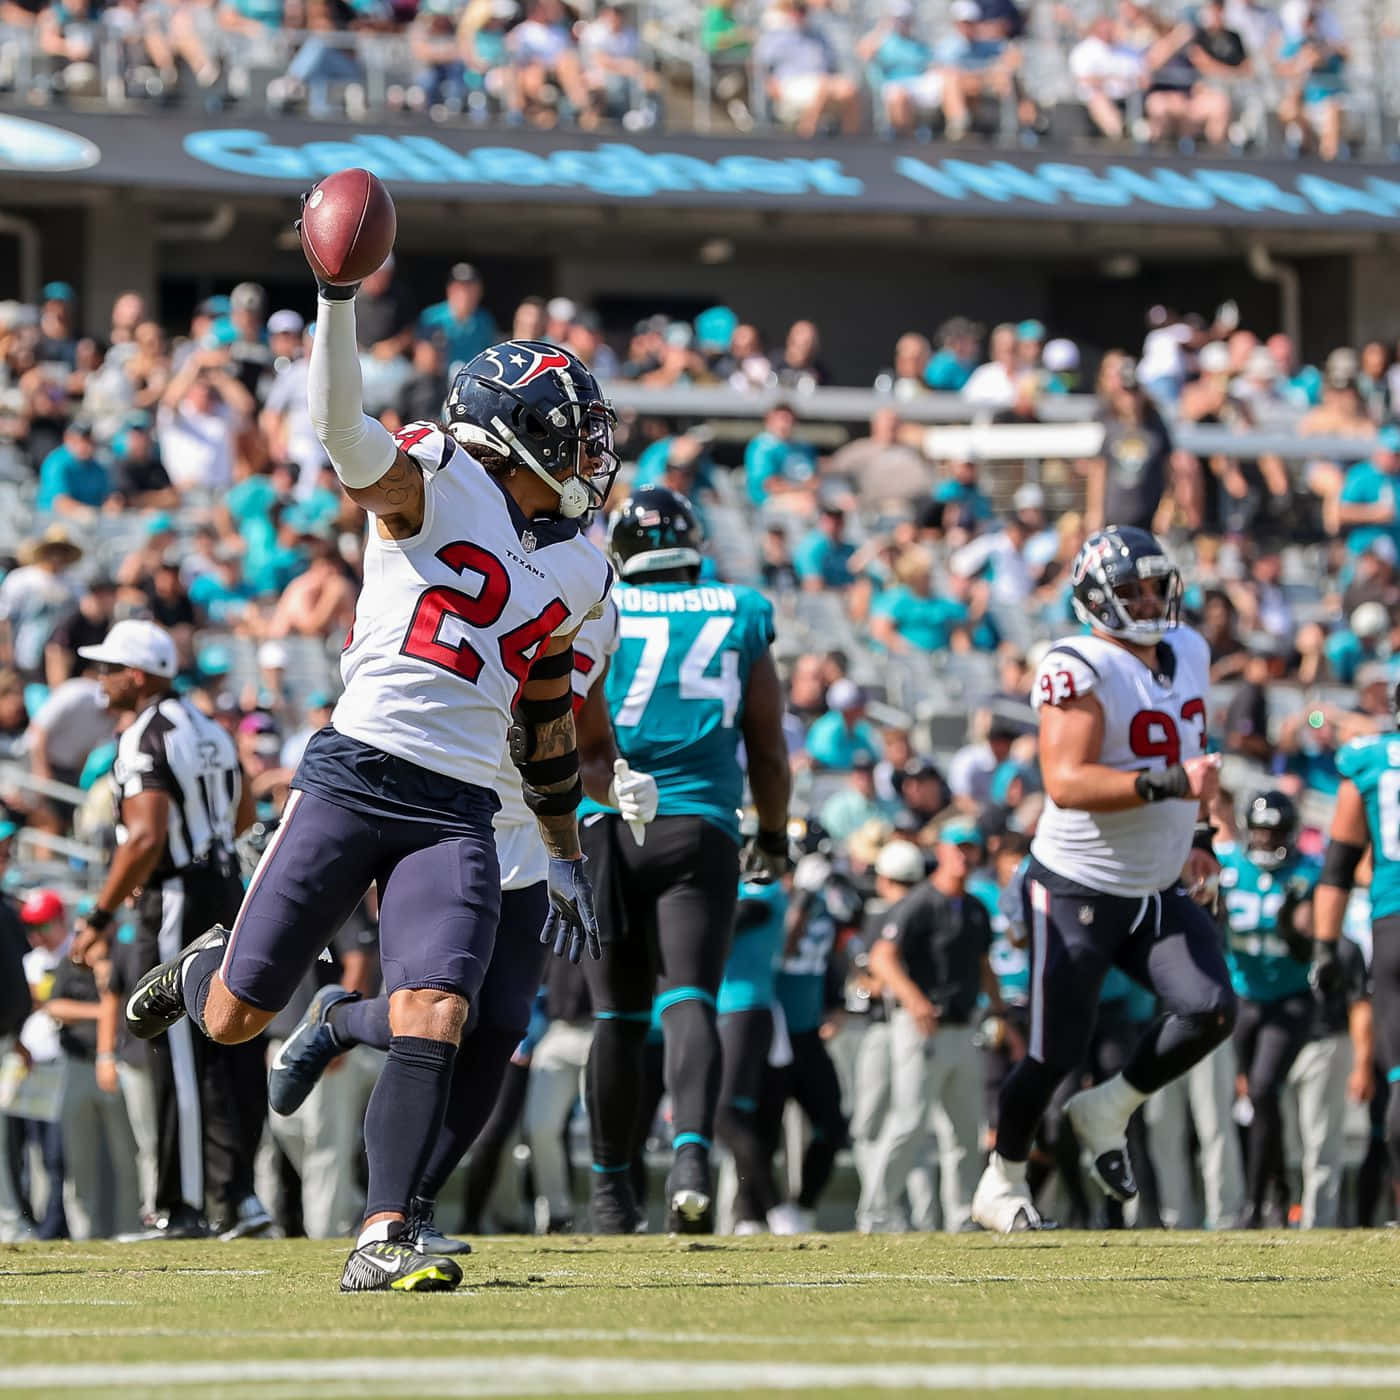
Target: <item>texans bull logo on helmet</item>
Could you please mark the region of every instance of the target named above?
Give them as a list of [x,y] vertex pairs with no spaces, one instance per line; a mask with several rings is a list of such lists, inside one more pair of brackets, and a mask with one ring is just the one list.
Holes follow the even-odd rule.
[[544,348],[521,341],[510,341],[488,348],[477,359],[483,370],[487,365],[494,366],[496,373],[481,373],[481,377],[492,380],[508,388],[521,389],[552,369],[562,372],[560,377],[568,388],[573,387],[569,379],[570,356],[560,350]]

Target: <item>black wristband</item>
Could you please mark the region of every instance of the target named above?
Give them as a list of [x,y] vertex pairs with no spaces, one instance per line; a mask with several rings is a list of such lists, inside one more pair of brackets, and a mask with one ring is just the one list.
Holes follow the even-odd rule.
[[789,851],[789,845],[786,830],[767,830],[760,828],[757,832],[755,838],[755,844],[757,848],[769,854],[780,855],[787,855]]
[[1215,855],[1213,844],[1213,828],[1209,822],[1197,822],[1193,832],[1192,849],[1203,851],[1213,856]]
[[351,300],[356,296],[360,286],[358,282],[349,284],[339,285],[325,283],[317,279],[318,294],[323,299],[329,302],[335,302]]
[[84,918],[88,927],[97,932],[101,932],[107,929],[112,923],[114,916],[111,911],[105,910],[95,905]]
[[1185,798],[1190,796],[1190,783],[1188,774],[1182,764],[1175,764],[1158,771],[1143,771],[1138,774],[1135,783],[1135,790],[1145,803],[1153,803],[1174,798]]

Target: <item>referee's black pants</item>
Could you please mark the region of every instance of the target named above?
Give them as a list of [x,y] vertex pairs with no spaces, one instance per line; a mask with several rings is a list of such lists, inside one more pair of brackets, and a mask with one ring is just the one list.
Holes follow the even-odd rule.
[[[218,1222],[230,1220],[239,1202],[253,1192],[253,1161],[266,1117],[266,1072],[262,1037],[236,1046],[215,1045],[184,1019],[149,1043],[157,1121],[157,1178],[154,1204],[157,1215],[169,1214],[184,1204]],[[242,901],[243,887],[237,875],[212,867],[192,867],[179,875],[145,888],[138,902],[135,962],[140,974],[178,954],[182,948],[218,922],[231,927]]]

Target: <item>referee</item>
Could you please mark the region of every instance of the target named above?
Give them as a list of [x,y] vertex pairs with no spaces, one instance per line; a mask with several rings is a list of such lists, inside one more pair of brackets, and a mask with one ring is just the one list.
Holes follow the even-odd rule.
[[[252,823],[253,808],[232,740],[221,727],[171,690],[178,660],[170,633],[150,621],[124,620],[116,623],[99,645],[79,648],[79,655],[96,664],[109,709],[132,717],[120,737],[113,774],[118,846],[93,910],[79,922],[74,957],[87,958],[94,945],[104,943],[118,907],[133,894],[137,916],[132,958],[120,960],[131,980],[176,954],[215,923],[233,924],[243,896],[234,849],[235,835]],[[266,1112],[261,1045],[223,1047],[194,1035],[184,1020],[150,1044],[157,1124],[157,1174],[153,1215],[137,1238],[190,1238],[208,1235],[206,1200],[219,1229],[230,1239],[265,1230],[272,1221],[252,1192],[252,1161]]]

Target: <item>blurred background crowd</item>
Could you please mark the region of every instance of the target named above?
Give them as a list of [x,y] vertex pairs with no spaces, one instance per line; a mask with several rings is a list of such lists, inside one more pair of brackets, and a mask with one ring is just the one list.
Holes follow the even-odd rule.
[[[438,302],[412,304],[392,262],[365,284],[357,305],[367,408],[390,426],[437,415],[453,368],[505,333],[568,344],[625,402],[662,405],[623,410],[617,504],[631,486],[660,481],[695,501],[718,576],[761,586],[775,599],[801,861],[774,970],[797,1060],[774,1042],[775,1125],[789,1098],[784,1226],[961,1228],[967,1203],[956,1183],[978,1170],[999,1075],[1022,1050],[1027,956],[1001,898],[1035,828],[1042,802],[1028,685],[1047,637],[1072,628],[1066,571],[1086,532],[1104,521],[1155,527],[1184,567],[1187,615],[1211,641],[1210,732],[1226,758],[1220,841],[1248,842],[1240,814],[1261,788],[1287,793],[1301,812],[1300,851],[1319,853],[1342,742],[1392,725],[1390,694],[1400,671],[1400,429],[1392,409],[1400,374],[1392,343],[1340,346],[1308,365],[1285,335],[1255,336],[1232,303],[1196,312],[1144,306],[1142,342],[1106,350],[1077,345],[1034,320],[985,326],[968,317],[908,330],[864,381],[869,422],[834,413],[819,320],[762,328],[721,304],[686,322],[657,315],[617,328],[561,297],[498,305],[471,265],[455,264]],[[338,654],[358,592],[363,518],[344,499],[306,416],[306,353],[315,329],[249,281],[201,301],[188,324],[167,325],[133,292],[114,300],[101,337],[79,335],[73,287],[51,282],[38,305],[0,304],[0,835],[0,936],[26,973],[6,984],[0,1227],[9,1236],[121,1232],[149,1199],[150,1146],[139,1042],[95,1064],[97,984],[66,964],[65,941],[111,850],[114,720],[77,653],[121,617],[152,617],[177,639],[179,685],[233,734],[260,810],[244,854],[250,864],[276,824],[301,749],[335,702]],[[569,1162],[586,1165],[577,1103],[589,1016],[576,988],[551,986],[486,1136],[438,1221],[474,1229],[564,1228],[576,1218]],[[1387,1087],[1359,1030],[1360,985],[1307,1033],[1334,1051],[1325,1142],[1301,1085],[1275,1085],[1291,1128],[1263,1219],[1365,1224],[1391,1217],[1379,1130]],[[1240,1138],[1254,1112],[1247,1077],[1227,1044],[1197,1082],[1154,1098],[1134,1141],[1147,1188],[1136,1224],[1227,1226],[1247,1220]],[[355,1221],[361,1180],[357,1132],[377,1052],[357,1049],[293,1119],[272,1119],[260,1155],[259,1190],[286,1231],[339,1234]],[[937,1052],[944,1080],[911,1102],[889,1035],[892,1010],[912,1008],[878,935],[891,907],[925,886],[985,904],[992,946],[905,962],[940,983],[948,1024],[965,1028],[965,1055]],[[1089,1078],[1105,1076],[1152,1002],[1129,983],[1110,986]],[[1052,1122],[1042,1156],[1059,1174],[1066,1220],[1103,1223],[1067,1128]],[[363,909],[317,976],[375,987],[373,905]],[[802,1067],[814,1046],[838,1068],[840,1111],[804,1096]],[[666,410],[665,393],[708,386],[739,390],[724,413]],[[999,980],[1006,1016],[978,1011],[981,951]],[[815,1140],[839,1170],[830,1190],[802,1174]],[[1352,932],[1367,942],[1365,890],[1354,901]],[[273,1044],[296,1024],[297,1003],[271,1028]],[[648,1150],[667,1148],[664,1102]]]
[[1086,0],[1018,6],[1013,0],[755,0],[640,0],[626,4],[552,0],[30,0],[6,0],[0,8],[0,85],[37,104],[191,104],[211,110],[304,110],[312,116],[381,121],[394,112],[424,112],[437,122],[644,130],[661,124],[741,131],[785,130],[803,138],[838,132],[958,140],[970,135],[1015,144],[1095,142],[1319,154],[1328,161],[1358,149],[1381,155],[1397,144],[1394,74],[1400,30],[1393,5],[1376,0],[1289,0],[1276,7],[1257,0],[1099,4]]

